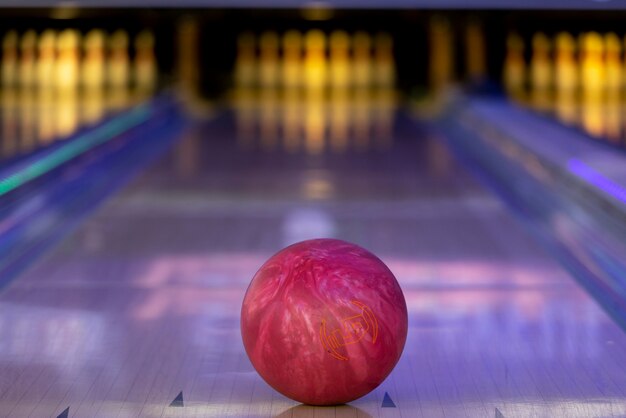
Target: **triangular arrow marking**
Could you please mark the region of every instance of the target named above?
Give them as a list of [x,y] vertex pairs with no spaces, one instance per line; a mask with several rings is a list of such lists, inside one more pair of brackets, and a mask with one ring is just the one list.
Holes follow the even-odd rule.
[[391,408],[395,408],[396,406],[395,404],[387,392],[385,392],[381,407],[385,408],[387,407]]
[[505,418],[503,414],[502,414],[498,408],[495,408],[495,418]]
[[57,418],[68,418],[69,414],[69,409],[70,411],[69,405],[62,413],[57,416]]
[[181,391],[171,403],[169,406],[172,407],[182,407],[184,406],[183,397],[183,392]]

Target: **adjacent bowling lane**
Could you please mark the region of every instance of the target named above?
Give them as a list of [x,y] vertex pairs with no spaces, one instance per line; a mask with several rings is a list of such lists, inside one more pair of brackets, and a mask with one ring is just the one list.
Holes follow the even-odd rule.
[[[530,237],[501,202],[470,175],[435,134],[394,109],[383,119],[375,101],[359,100],[333,111],[315,97],[284,107],[284,98],[271,97],[270,107],[254,94],[211,121],[191,125],[167,154],[96,212],[82,226],[0,292],[0,417],[57,416],[69,407],[68,416],[83,417],[185,416],[210,417],[571,417],[626,415],[625,334]],[[284,245],[312,237],[334,237],[354,242],[378,255],[392,269],[405,293],[409,317],[408,343],[396,368],[377,390],[347,406],[316,408],[299,405],[274,391],[257,376],[244,351],[239,328],[240,307],[249,281],[264,261]],[[295,116],[289,111],[308,109]]]

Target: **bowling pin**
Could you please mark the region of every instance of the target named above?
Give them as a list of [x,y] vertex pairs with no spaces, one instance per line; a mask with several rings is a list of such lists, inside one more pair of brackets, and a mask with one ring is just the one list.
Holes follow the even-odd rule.
[[351,84],[350,44],[350,37],[345,31],[337,30],[331,33],[329,41],[330,45],[329,74],[329,85],[334,89],[341,89],[349,87]]
[[429,81],[430,87],[433,93],[438,94],[452,81],[454,65],[454,46],[452,32],[449,21],[445,18],[441,16],[435,16],[430,20],[429,29]]
[[388,89],[393,87],[395,85],[396,73],[395,63],[393,53],[393,39],[387,32],[378,32],[374,39],[374,52],[375,60],[373,70],[374,68],[374,83],[380,88]]
[[81,120],[87,124],[92,124],[100,120],[105,113],[105,101],[104,88],[106,81],[106,68],[105,64],[106,54],[106,35],[104,31],[99,29],[91,29],[84,38],[83,47],[84,58],[81,64],[81,83],[83,87],[82,94],[82,105]]
[[613,142],[619,142],[621,139],[621,94],[623,86],[623,67],[621,61],[621,43],[619,38],[615,33],[611,32],[604,35],[604,45],[605,55],[604,60],[605,90],[603,102],[604,112],[604,136]]
[[530,64],[530,88],[532,104],[537,110],[549,110],[551,105],[551,90],[553,86],[553,66],[551,61],[550,48],[551,47],[549,38],[543,32],[538,32],[532,36],[532,45],[533,49]]
[[506,46],[507,48],[503,71],[503,82],[506,90],[512,97],[520,99],[523,97],[526,80],[526,65],[524,57],[524,43],[522,39],[517,33],[512,32],[507,35]]
[[284,87],[293,89],[301,86],[302,64],[302,36],[300,32],[295,30],[289,30],[283,35],[282,42],[283,55],[282,66],[282,80]]
[[39,89],[51,90],[54,85],[56,69],[56,51],[57,35],[54,30],[48,29],[41,34],[38,41],[38,56],[36,62],[36,76]]
[[105,83],[106,36],[103,30],[97,29],[92,29],[85,35],[83,46],[83,59],[81,65],[81,84],[87,90],[98,90],[102,89]]
[[67,91],[76,89],[79,83],[80,55],[79,44],[80,46],[80,35],[76,30],[70,29],[66,29],[61,32],[57,38],[57,60],[55,68],[56,72],[55,87],[60,91]]
[[13,30],[11,30],[4,35],[2,46],[3,50],[2,59],[2,85],[4,89],[16,87],[18,81],[17,78],[18,50],[18,44],[19,40],[17,32]]
[[158,75],[156,58],[154,51],[154,36],[152,32],[148,30],[143,30],[136,36],[134,44],[135,48],[134,69],[133,67],[134,79],[134,85],[137,90],[142,96],[154,92],[157,84],[157,79]]
[[614,95],[619,93],[622,87],[623,82],[622,75],[621,52],[621,45],[619,37],[615,33],[611,32],[604,36],[604,51],[605,49],[604,64],[605,88],[608,95]]
[[603,41],[601,36],[597,32],[582,33],[579,39],[580,61],[580,79],[583,95],[589,98],[598,98],[602,93],[605,79],[603,53]]
[[56,131],[56,136],[61,137],[66,137],[74,133],[79,125],[78,88],[80,80],[80,35],[78,31],[71,29],[66,29],[59,33],[57,37],[57,56],[55,81],[56,101],[55,111]]
[[555,99],[555,108],[557,117],[566,124],[574,124],[577,120],[577,106],[578,70],[575,58],[575,52],[576,44],[572,35],[566,32],[560,32],[556,37],[554,42],[555,46],[554,52],[555,58],[555,77],[554,82],[556,94]]
[[305,66],[304,70],[306,87],[309,89],[321,89],[325,87],[327,82],[326,42],[326,35],[320,30],[311,30],[306,33],[305,42]]
[[582,91],[581,114],[581,123],[583,128],[590,134],[598,137],[603,135],[605,126],[604,121],[604,110],[603,105],[605,88],[604,56],[604,43],[601,35],[595,32],[588,32],[580,35],[579,40],[581,56],[580,59],[580,76]]
[[280,75],[279,60],[279,38],[275,31],[267,31],[261,34],[260,41],[259,75],[261,88],[275,88],[278,84]]
[[465,38],[466,42],[465,49],[466,65],[467,77],[470,82],[479,82],[485,79],[486,75],[486,62],[485,39],[483,29],[481,23],[473,18],[466,26],[466,34]]
[[55,96],[56,53],[57,33],[53,30],[47,28],[40,36],[38,42],[38,56],[36,62],[36,74],[38,90],[37,93],[37,135],[40,143],[47,144],[55,138],[56,134],[56,122],[55,118],[56,112],[55,108],[57,104]]
[[550,42],[547,36],[543,32],[539,32],[533,35],[532,44],[533,50],[530,65],[530,77],[531,87],[535,90],[548,91],[552,86],[552,69],[550,53]]
[[237,43],[237,54],[235,62],[235,88],[250,88],[254,86],[257,81],[257,61],[255,45],[255,36],[250,32],[244,32],[238,36]]
[[575,41],[572,35],[566,32],[562,32],[556,35],[555,42],[555,88],[558,93],[567,93],[575,91],[578,85],[578,76],[575,57]]
[[112,110],[119,110],[124,108],[127,104],[129,99],[128,94],[128,90],[130,74],[129,53],[128,49],[129,45],[129,38],[127,32],[123,30],[116,30],[109,38],[108,42],[109,52],[106,72],[109,89],[108,94],[108,107]]
[[109,49],[107,73],[108,85],[112,88],[124,89],[128,86],[130,74],[129,63],[129,53],[128,49],[129,45],[129,38],[127,32],[123,30],[117,30],[110,36],[108,44]]
[[200,78],[199,74],[200,66],[199,60],[200,42],[200,32],[199,23],[197,19],[188,15],[177,24],[177,37],[176,41],[177,51],[176,64],[177,62],[176,72],[178,88],[181,97],[192,104],[197,103],[199,95],[200,85]]
[[33,30],[29,30],[22,35],[20,42],[19,74],[19,84],[22,89],[29,89],[35,87],[36,79],[35,67],[37,40],[37,33]]
[[35,89],[37,80],[36,75],[37,35],[34,30],[29,30],[22,35],[20,42],[19,77],[19,81],[20,89],[18,95],[18,112],[20,121],[19,150],[22,154],[29,152],[34,148],[36,139],[37,117]]
[[371,37],[368,33],[362,31],[358,31],[354,34],[352,43],[353,51],[353,62],[352,75],[353,83],[356,88],[368,88],[372,85],[373,78],[372,74]]

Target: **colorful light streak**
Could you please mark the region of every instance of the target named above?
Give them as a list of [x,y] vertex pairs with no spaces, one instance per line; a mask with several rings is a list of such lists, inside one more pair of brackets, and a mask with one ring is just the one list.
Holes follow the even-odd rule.
[[599,173],[598,172],[581,161],[576,159],[570,159],[568,162],[568,169],[575,175],[593,186],[597,187],[622,203],[626,205],[626,191],[623,187]]
[[146,121],[151,114],[151,107],[146,104],[137,107],[115,118],[101,126],[78,137],[67,144],[55,150],[44,156],[37,158],[31,163],[0,180],[0,197],[29,182],[50,172],[64,163],[112,139],[125,131]]

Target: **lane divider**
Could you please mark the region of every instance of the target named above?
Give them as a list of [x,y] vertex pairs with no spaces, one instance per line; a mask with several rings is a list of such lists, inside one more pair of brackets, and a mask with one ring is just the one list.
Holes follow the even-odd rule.
[[152,113],[150,104],[146,103],[135,108],[78,137],[67,144],[53,151],[49,154],[38,158],[34,161],[25,164],[9,175],[0,180],[0,197],[18,188],[26,183],[44,175],[72,159],[114,138],[122,133],[147,121]]

